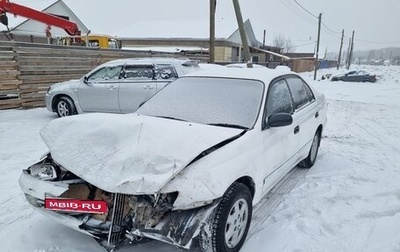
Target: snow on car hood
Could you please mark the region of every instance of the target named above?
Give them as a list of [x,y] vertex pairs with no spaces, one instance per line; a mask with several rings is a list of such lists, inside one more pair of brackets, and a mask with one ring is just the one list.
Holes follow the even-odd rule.
[[196,157],[203,151],[217,144],[242,132],[240,129],[226,128],[185,122],[133,114],[118,115],[112,114],[87,114],[53,120],[42,129],[41,136],[48,147],[54,160],[73,173],[88,182],[106,191],[128,194],[151,194],[157,192]]
[[78,87],[80,83],[80,79],[74,79],[66,81],[57,83],[52,85],[52,89],[59,89],[72,88],[76,88]]

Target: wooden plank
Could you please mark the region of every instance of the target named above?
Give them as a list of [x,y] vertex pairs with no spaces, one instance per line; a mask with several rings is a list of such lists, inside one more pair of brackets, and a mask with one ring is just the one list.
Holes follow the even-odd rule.
[[14,55],[5,55],[1,54],[0,57],[0,62],[3,61],[13,61],[14,59]]
[[32,84],[46,82],[46,83],[53,82],[59,82],[74,79],[79,79],[85,74],[67,74],[63,75],[23,75],[19,76],[19,79],[23,81],[23,84]]
[[10,69],[6,70],[0,70],[0,78],[4,78],[3,77],[8,75],[15,76],[19,74],[19,71],[17,70]]
[[4,80],[0,79],[0,87],[4,85],[17,85],[22,84],[22,81],[20,80],[14,79],[16,80]]
[[0,62],[0,68],[7,67],[9,67],[13,69],[13,68],[18,66],[18,63],[15,61],[4,61]]
[[3,104],[5,105],[0,105],[0,110],[13,109],[19,108],[21,107],[20,104]]
[[49,86],[53,85],[49,83],[35,83],[33,84],[23,84],[19,85],[19,89],[25,92],[25,90],[32,89],[45,89],[47,90]]
[[13,47],[11,46],[6,46],[0,45],[0,51],[4,52],[5,51],[9,51],[13,52]]
[[79,65],[75,66],[75,65],[71,63],[70,65],[60,65],[56,64],[44,66],[42,65],[36,65],[38,66],[32,65],[21,65],[19,69],[20,72],[39,72],[58,71],[62,71],[60,70],[67,71],[83,72],[87,73],[96,67],[98,65]]
[[35,85],[34,86],[21,88],[20,90],[19,90],[21,94],[28,93],[46,93],[48,89],[49,86],[45,86]]
[[[19,86],[21,90],[22,89],[26,87],[28,88],[32,88],[33,87],[29,87],[29,85],[35,86],[39,85],[43,86],[47,86],[47,87],[54,84],[61,82],[76,79],[80,79],[78,78],[69,78],[67,79],[57,79],[39,80],[26,80]],[[24,85],[24,87],[21,87],[21,85]],[[28,86],[26,86],[27,84]]]
[[21,103],[21,99],[17,98],[16,99],[12,99],[0,100],[0,106],[7,105],[19,106]]
[[39,93],[33,92],[31,93],[21,93],[20,96],[21,99],[44,99],[45,95],[45,91],[44,93]]
[[21,104],[22,107],[25,108],[43,107],[45,107],[45,101],[43,100],[23,100],[23,102]]
[[18,90],[0,90],[0,98],[3,96],[11,95],[14,96],[14,95],[18,96],[20,91]]
[[[26,52],[17,51],[16,53],[20,59],[28,58],[33,58],[37,57],[44,58],[57,58],[61,57],[80,58],[84,57],[91,58],[97,58],[101,57],[101,54],[97,53],[92,53],[83,51],[79,52],[59,51],[47,51],[43,52],[25,51]],[[118,55],[114,56],[118,58]]]
[[20,57],[18,58],[18,62],[95,62],[99,59],[101,59],[98,57],[90,57],[86,55],[80,55],[75,57],[72,55],[62,55],[58,56],[56,55],[52,55],[50,56],[28,56]]
[[[47,93],[48,88],[30,88],[32,89],[27,89],[21,90],[20,89],[19,94],[22,95],[26,93],[27,94],[40,93],[44,95],[45,95],[46,91]],[[23,96],[26,97],[28,96]]]
[[17,90],[19,89],[19,85],[13,84],[9,84],[5,85],[0,85],[0,91],[7,91],[5,90],[10,91]]
[[31,77],[25,77],[28,76],[38,76],[39,79],[41,75],[42,76],[66,76],[71,75],[75,76],[78,75],[82,76],[88,73],[91,70],[70,70],[66,69],[68,70],[57,70],[39,71],[41,70],[35,71],[21,71],[20,74],[19,79],[28,79]]

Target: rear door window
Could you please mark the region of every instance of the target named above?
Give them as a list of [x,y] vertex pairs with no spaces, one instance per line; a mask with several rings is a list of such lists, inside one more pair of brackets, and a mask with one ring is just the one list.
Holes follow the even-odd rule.
[[154,66],[152,65],[125,65],[124,68],[123,72],[122,77],[127,80],[136,80],[140,81],[145,80],[151,80],[155,79],[155,73]]
[[170,65],[166,64],[158,64],[160,65],[156,65],[155,73],[157,81],[158,80],[172,80],[178,78],[178,75],[174,67]]

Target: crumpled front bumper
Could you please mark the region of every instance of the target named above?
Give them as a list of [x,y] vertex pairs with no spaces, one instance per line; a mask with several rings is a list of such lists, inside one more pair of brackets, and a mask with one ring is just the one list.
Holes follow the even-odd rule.
[[19,182],[21,188],[24,193],[27,200],[33,207],[37,211],[55,221],[59,223],[74,229],[78,231],[91,236],[97,238],[97,236],[79,227],[84,224],[84,220],[68,214],[64,214],[57,212],[49,211],[44,208],[44,201],[46,195],[56,197],[60,196],[63,193],[68,190],[68,184],[61,182],[52,182],[40,180],[31,176],[25,170],[20,177]]
[[[54,182],[44,181],[36,178],[24,171],[19,180],[20,186],[30,204],[40,213],[59,223],[91,236],[100,240],[106,240],[101,244],[106,248],[111,250],[119,245],[109,241],[115,228],[115,224],[114,219],[110,221],[102,221],[91,218],[87,215],[77,214],[77,215],[66,213],[52,211],[44,209],[44,201],[46,196],[58,197],[68,190],[69,184],[65,182]],[[216,200],[208,205],[194,209],[170,211],[164,215],[157,225],[151,228],[140,227],[134,224],[132,228],[119,235],[126,241],[130,241],[134,242],[142,237],[148,238],[165,242],[187,250],[193,247],[193,239],[197,237],[200,231],[202,226],[208,223],[209,218],[220,200]]]

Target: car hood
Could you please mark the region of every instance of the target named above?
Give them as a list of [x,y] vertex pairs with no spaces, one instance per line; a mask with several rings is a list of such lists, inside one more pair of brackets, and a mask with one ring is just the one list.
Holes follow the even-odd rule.
[[80,83],[80,79],[72,79],[74,80],[70,80],[58,83],[51,85],[51,90],[56,90],[68,88],[78,88]]
[[205,125],[133,114],[118,115],[112,114],[102,114],[98,113],[61,118],[52,121],[42,129],[41,136],[48,147],[53,159],[59,164],[84,180],[108,192],[130,194],[151,194],[157,192],[191,162],[195,158],[205,150],[225,140],[240,134],[244,130]]

